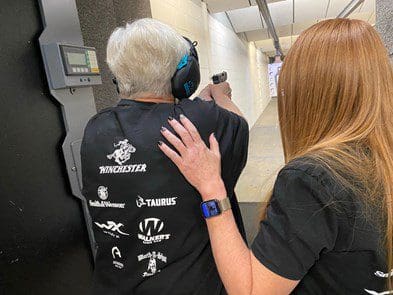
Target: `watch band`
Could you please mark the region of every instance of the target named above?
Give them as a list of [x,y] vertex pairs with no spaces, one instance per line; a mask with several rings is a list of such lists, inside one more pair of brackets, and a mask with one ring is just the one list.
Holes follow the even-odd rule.
[[219,200],[219,204],[221,211],[222,212],[226,211],[230,209],[231,209],[231,205],[230,200],[227,196],[225,199]]

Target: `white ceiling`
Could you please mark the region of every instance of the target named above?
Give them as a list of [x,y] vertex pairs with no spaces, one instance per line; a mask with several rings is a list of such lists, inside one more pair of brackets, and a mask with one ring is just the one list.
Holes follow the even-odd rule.
[[228,11],[227,13],[235,31],[236,32],[244,32],[248,31],[257,30],[265,27],[262,21],[262,18],[259,11],[258,6],[248,6],[250,7]]
[[[319,21],[328,18],[335,18],[346,6],[351,0],[268,0],[268,5],[277,33],[281,39],[279,40],[284,51],[290,47],[298,35],[304,30]],[[226,12],[235,32],[238,33],[244,33],[248,41],[259,41],[255,43],[264,51],[268,52],[274,49],[264,22],[254,0],[204,0],[207,4],[210,13]],[[375,0],[365,0],[365,2],[350,15],[350,17],[364,20],[374,24],[375,22]],[[263,40],[269,40],[269,42],[263,42]]]
[[208,6],[210,13],[214,13],[223,12],[225,11],[248,7],[250,6],[250,2],[247,0],[208,0],[204,2],[206,2]]

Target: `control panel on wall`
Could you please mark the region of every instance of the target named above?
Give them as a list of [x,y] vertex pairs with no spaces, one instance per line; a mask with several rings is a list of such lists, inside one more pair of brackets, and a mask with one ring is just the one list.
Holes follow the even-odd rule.
[[95,48],[89,47],[79,47],[67,45],[59,45],[61,52],[64,66],[65,74],[69,76],[94,75],[99,75],[100,71],[98,65],[96,53]]
[[72,44],[49,43],[42,45],[43,55],[44,61],[49,82],[52,89],[61,89],[71,87],[84,87],[102,84],[100,72],[97,59],[96,49],[93,47],[80,46]]

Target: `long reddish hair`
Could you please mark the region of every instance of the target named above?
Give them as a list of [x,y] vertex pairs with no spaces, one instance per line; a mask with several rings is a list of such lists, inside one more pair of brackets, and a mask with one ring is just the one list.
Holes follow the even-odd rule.
[[[381,220],[380,227],[385,235],[383,241],[386,249],[388,272],[392,269],[393,227],[393,74],[387,51],[379,35],[373,27],[364,21],[347,19],[336,19],[319,22],[301,34],[290,50],[286,58],[280,75],[278,89],[278,100],[279,118],[282,140],[286,162],[304,156],[315,159],[329,169],[333,175],[342,185],[364,201],[365,208],[376,208]],[[391,277],[388,285],[391,287]]]

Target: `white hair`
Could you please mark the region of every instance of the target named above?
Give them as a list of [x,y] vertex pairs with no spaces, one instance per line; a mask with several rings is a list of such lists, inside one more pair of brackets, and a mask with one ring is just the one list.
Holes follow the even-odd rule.
[[116,78],[121,95],[130,98],[134,98],[140,94],[149,93],[164,97],[172,95],[171,86],[171,79],[176,70],[178,64],[183,56],[189,52],[189,44],[182,36],[169,26],[159,21],[148,18],[144,18],[131,23],[127,23],[125,27],[120,27],[114,30],[108,41],[107,48],[107,62],[110,69]]

